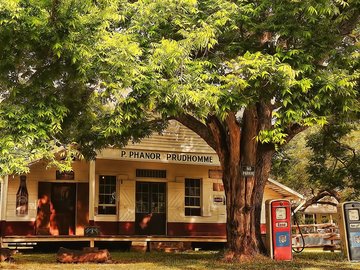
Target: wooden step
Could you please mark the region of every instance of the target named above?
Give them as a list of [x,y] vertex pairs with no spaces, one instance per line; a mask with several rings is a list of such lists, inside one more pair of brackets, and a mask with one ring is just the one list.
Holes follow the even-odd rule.
[[155,241],[149,243],[149,250],[152,251],[158,251],[171,252],[175,252],[184,251],[192,249],[191,242],[182,242],[162,241]]
[[148,243],[147,241],[132,241],[130,250],[132,251],[139,252],[145,252],[147,251]]

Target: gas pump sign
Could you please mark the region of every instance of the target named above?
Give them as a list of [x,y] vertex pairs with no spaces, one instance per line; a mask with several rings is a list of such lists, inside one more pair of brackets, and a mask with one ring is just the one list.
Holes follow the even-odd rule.
[[349,221],[359,221],[359,210],[357,209],[351,209],[347,211],[349,212],[348,213]]
[[338,205],[339,223],[340,232],[342,248],[344,254],[348,259],[350,261],[360,261],[360,202],[346,202]]
[[292,250],[291,227],[291,205],[289,201],[281,199],[279,200],[270,200],[266,201],[266,221],[267,229],[266,240],[269,253],[271,258],[278,260],[292,260]]
[[280,208],[275,208],[275,216],[276,220],[281,220],[286,219],[286,208],[284,207],[278,207]]

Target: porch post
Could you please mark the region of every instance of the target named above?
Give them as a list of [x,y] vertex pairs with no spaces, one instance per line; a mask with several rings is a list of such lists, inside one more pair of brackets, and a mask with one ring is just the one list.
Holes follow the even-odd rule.
[[93,161],[90,161],[89,172],[89,221],[90,225],[93,225],[94,224],[94,220],[95,212],[94,214],[95,200],[95,185],[96,181],[95,176],[95,167],[96,163],[95,160],[91,160]]
[[5,226],[6,218],[7,206],[7,202],[8,182],[8,177],[7,175],[3,177],[0,177],[1,183],[1,188],[0,197],[1,195],[0,202],[0,231],[0,247],[3,247],[2,238],[4,236],[5,236]]

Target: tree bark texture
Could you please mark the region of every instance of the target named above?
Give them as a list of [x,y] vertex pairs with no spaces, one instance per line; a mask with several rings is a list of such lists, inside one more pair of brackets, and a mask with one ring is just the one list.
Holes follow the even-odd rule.
[[[254,256],[258,254],[264,254],[266,250],[261,238],[261,232],[260,228],[262,203],[265,185],[270,173],[271,163],[271,158],[275,148],[271,145],[267,145],[259,143],[256,138],[260,130],[271,128],[271,110],[263,104],[259,104],[255,107],[246,109],[242,119],[242,124],[231,124],[227,121],[228,147],[229,148],[228,159],[220,160],[224,172],[223,179],[227,201],[227,221],[228,259],[241,259]],[[244,177],[241,170],[242,166],[251,166],[255,167],[255,176]],[[235,136],[229,134],[239,134]]]

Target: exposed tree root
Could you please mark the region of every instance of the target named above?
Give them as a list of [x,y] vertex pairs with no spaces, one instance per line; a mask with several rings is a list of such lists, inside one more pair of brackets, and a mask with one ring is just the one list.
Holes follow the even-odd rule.
[[270,258],[264,255],[260,254],[256,252],[244,254],[240,254],[233,251],[228,250],[224,252],[224,253],[221,260],[226,263],[246,263],[257,262],[265,260],[270,260]]

